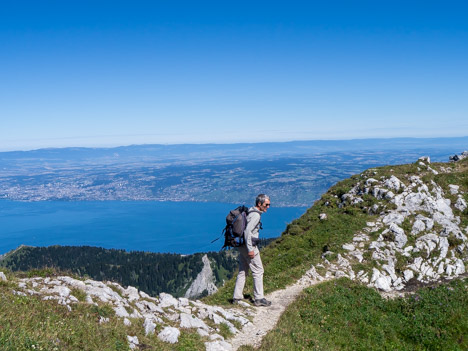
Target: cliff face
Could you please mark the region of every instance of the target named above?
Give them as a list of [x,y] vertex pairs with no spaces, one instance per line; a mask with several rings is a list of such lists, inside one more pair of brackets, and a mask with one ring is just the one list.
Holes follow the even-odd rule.
[[201,272],[197,276],[188,289],[185,294],[185,298],[191,298],[189,299],[197,298],[205,294],[210,295],[214,293],[218,290],[215,283],[215,278],[207,255],[203,255],[202,260],[204,265]]

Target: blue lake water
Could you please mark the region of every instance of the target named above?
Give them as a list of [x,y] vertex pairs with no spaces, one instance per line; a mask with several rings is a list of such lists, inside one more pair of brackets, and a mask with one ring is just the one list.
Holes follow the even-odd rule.
[[[222,203],[117,201],[101,202],[97,201],[75,202],[50,201],[42,202],[16,202],[4,200],[0,202],[0,254],[8,252],[22,244],[34,246],[67,245],[79,246],[84,245],[140,251],[180,253],[185,254],[208,251],[218,251],[223,244],[223,237],[211,244],[211,240],[220,236],[225,224],[225,215],[238,205]],[[287,224],[304,214],[306,207],[278,208],[272,207],[262,217],[263,229],[260,237],[267,238],[280,236]]]

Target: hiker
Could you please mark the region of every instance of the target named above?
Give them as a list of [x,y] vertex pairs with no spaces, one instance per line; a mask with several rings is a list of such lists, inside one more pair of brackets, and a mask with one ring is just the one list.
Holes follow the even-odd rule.
[[245,245],[238,247],[239,255],[239,271],[234,290],[233,303],[237,303],[243,299],[243,290],[249,269],[252,271],[254,290],[254,306],[270,306],[272,303],[264,298],[263,283],[263,276],[264,270],[257,245],[259,241],[259,231],[261,228],[261,224],[260,220],[262,213],[266,212],[270,204],[270,200],[268,196],[264,194],[260,194],[256,197],[255,206],[249,208],[247,219],[247,225],[244,233]]

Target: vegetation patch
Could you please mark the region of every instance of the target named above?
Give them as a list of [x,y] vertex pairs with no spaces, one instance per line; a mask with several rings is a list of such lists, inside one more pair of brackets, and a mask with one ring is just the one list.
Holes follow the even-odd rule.
[[468,350],[468,320],[465,315],[468,308],[468,279],[453,281],[446,285],[421,289],[415,293],[404,298],[389,300],[382,298],[376,291],[346,279],[328,282],[306,289],[301,297],[284,313],[275,329],[265,337],[260,350],[398,350]]

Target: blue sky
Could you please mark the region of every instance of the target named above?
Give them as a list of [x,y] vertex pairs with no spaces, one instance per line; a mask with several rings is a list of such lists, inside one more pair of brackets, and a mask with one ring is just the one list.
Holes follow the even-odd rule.
[[82,146],[109,146],[156,143],[217,143],[386,137],[438,137],[468,136],[468,3],[461,1],[279,1],[186,1],[18,1],[0,6],[0,150],[22,150],[46,147]]

